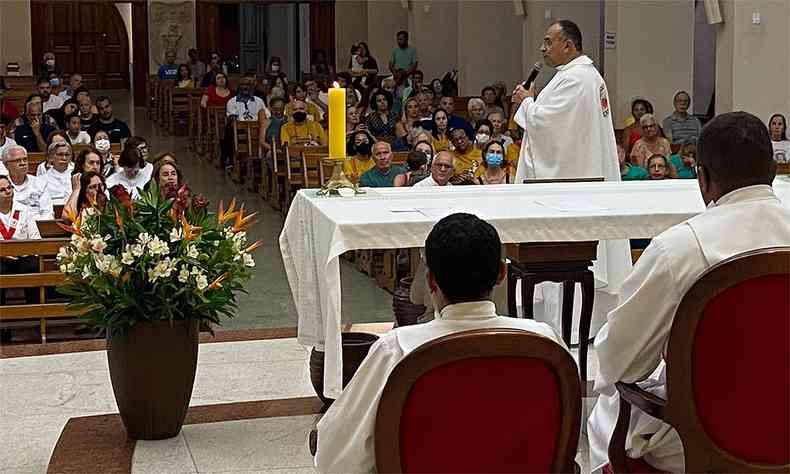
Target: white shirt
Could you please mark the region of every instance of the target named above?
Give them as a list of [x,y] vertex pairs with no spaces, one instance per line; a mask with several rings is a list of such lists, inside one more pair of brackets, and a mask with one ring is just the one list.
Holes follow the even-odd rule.
[[150,181],[153,169],[152,163],[146,163],[145,167],[139,170],[133,179],[129,179],[122,168],[111,175],[106,180],[106,188],[109,190],[116,185],[120,184],[124,187],[133,199],[139,198],[139,192],[138,188],[143,188]]
[[774,160],[779,163],[786,162],[790,162],[790,141],[786,140],[780,141],[772,141],[772,143],[774,154]]
[[[669,229],[653,239],[636,264],[632,273],[624,283],[619,306],[608,315],[608,320],[596,337],[595,347],[600,369],[595,381],[595,390],[601,394],[588,420],[591,466],[593,471],[608,462],[607,448],[618,415],[619,399],[614,383],[618,381],[638,382],[653,374],[639,385],[660,396],[665,396],[665,366],[662,359],[677,308],[684,295],[704,271],[723,260],[748,251],[769,247],[790,245],[790,212],[779,200],[769,186],[761,185],[742,188],[725,195],[703,213]],[[626,443],[627,453],[632,458],[645,457],[646,461],[663,472],[684,472],[684,462],[682,445],[675,431],[668,425],[637,410],[632,410],[631,427]]]
[[41,161],[37,167],[36,171],[36,175],[37,177],[41,177],[45,176],[50,167],[46,158],[45,160]]
[[462,331],[485,328],[511,328],[529,331],[553,340],[563,346],[561,340],[550,326],[532,320],[496,316],[494,303],[487,301],[479,301],[445,306],[435,320],[423,324],[401,327],[384,334],[371,348],[368,355],[351,381],[317,425],[318,433],[318,448],[315,458],[315,466],[319,472],[348,473],[375,472],[375,448],[374,435],[376,415],[380,398],[388,377],[397,364],[411,352],[423,344],[446,335]]
[[46,187],[46,180],[41,177],[37,177],[27,174],[25,180],[21,185],[17,185],[12,182],[14,189],[14,202],[26,206],[29,210],[31,217],[36,220],[49,220],[54,219],[54,213],[52,201]]
[[54,109],[58,109],[63,106],[64,100],[55,94],[51,94],[49,98],[46,102],[43,102],[43,113],[45,113],[49,110]]
[[248,101],[246,103],[239,101],[236,95],[227,102],[226,111],[228,116],[236,116],[239,121],[253,121],[258,120],[258,115],[260,110],[264,110],[265,118],[270,118],[271,114],[261,98],[254,96]]
[[[432,175],[432,174],[414,184],[412,187],[429,187],[440,186],[434,179]],[[445,185],[447,186],[451,186],[452,184],[448,181]]]
[[2,157],[4,152],[6,148],[17,145],[17,143],[10,137],[6,136],[4,141],[2,145],[0,145],[0,175],[8,176],[8,172],[7,168],[2,161]]
[[[14,240],[22,240],[39,239],[41,238],[38,227],[35,220],[31,214],[28,207],[14,201],[10,212],[7,214],[0,212],[0,220],[6,228],[16,227],[16,229],[11,239]],[[19,211],[19,218],[15,221],[13,218],[15,211]],[[2,233],[0,233],[0,240],[4,240]]]
[[46,188],[54,205],[64,205],[68,198],[72,192],[72,183],[71,179],[74,166],[71,162],[64,172],[59,172],[53,167],[49,168],[46,173],[42,177],[46,182]]
[[72,145],[82,145],[80,144],[91,145],[91,140],[90,135],[85,131],[80,130],[75,138],[71,136],[70,132],[67,132],[67,137]]

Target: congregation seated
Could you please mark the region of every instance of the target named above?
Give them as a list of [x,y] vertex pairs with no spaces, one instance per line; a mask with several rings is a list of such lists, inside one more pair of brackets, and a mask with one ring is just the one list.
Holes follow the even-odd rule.
[[91,145],[91,139],[88,133],[82,130],[82,125],[79,113],[74,113],[66,116],[65,120],[67,128],[66,131],[66,140],[72,145]]
[[396,141],[408,148],[408,137],[414,127],[419,125],[419,105],[416,97],[411,97],[404,102],[402,118],[397,124],[395,129]]
[[448,115],[444,109],[437,108],[433,113],[430,129],[432,136],[432,147],[437,151],[449,150],[451,148],[451,144],[449,131],[450,131]]
[[424,179],[429,175],[428,168],[428,158],[424,152],[413,150],[408,155],[406,160],[407,168],[405,172],[396,176],[394,181],[393,186],[398,187],[411,186]]
[[115,173],[118,166],[118,156],[112,153],[111,143],[110,142],[108,133],[102,130],[99,130],[94,137],[94,147],[101,157],[102,165],[102,172],[106,178]]
[[[706,125],[698,139],[698,182],[706,211],[665,231],[652,239],[622,286],[620,305],[612,311],[594,341],[599,367],[594,389],[600,394],[588,420],[587,429],[590,446],[590,468],[594,472],[608,464],[608,448],[619,409],[619,398],[615,382],[633,383],[661,398],[666,398],[666,366],[664,355],[675,315],[682,298],[702,274],[711,267],[731,257],[753,250],[790,245],[790,210],[783,206],[771,187],[776,171],[769,135],[763,121],[743,111],[719,115]],[[628,458],[639,458],[660,472],[684,472],[685,464],[683,445],[675,429],[633,405],[625,446]],[[757,325],[762,314],[755,313]]]
[[38,80],[37,89],[39,95],[41,96],[42,100],[43,113],[47,113],[49,110],[62,108],[64,100],[57,95],[52,93],[52,83],[49,78],[43,77]]
[[227,76],[224,72],[220,71],[213,74],[212,81],[207,87],[206,91],[201,98],[200,104],[202,108],[213,107],[225,107],[232,96]]
[[148,162],[151,157],[150,153],[150,149],[148,144],[145,138],[140,136],[131,136],[124,144],[124,149],[129,148],[136,148],[140,155],[144,161]]
[[450,136],[451,142],[454,148],[455,164],[454,177],[459,178],[472,178],[475,174],[482,160],[481,150],[474,147],[472,143],[464,129],[457,128],[450,131]]
[[354,183],[358,183],[361,176],[376,165],[375,161],[372,156],[372,151],[373,145],[376,141],[374,137],[367,131],[357,131],[349,136],[347,143],[347,153],[349,157],[344,163],[344,173],[348,179]]
[[177,79],[179,66],[176,61],[177,57],[175,50],[169,50],[165,52],[165,62],[158,67],[158,72],[157,74],[159,79],[165,81],[174,81]]
[[416,95],[418,103],[419,115],[419,119],[422,123],[421,126],[426,129],[430,130],[430,125],[433,120],[434,107],[431,98],[428,93],[428,90],[424,90]]
[[96,134],[100,131],[106,132],[111,143],[120,143],[131,136],[130,129],[126,123],[114,117],[113,113],[112,102],[110,98],[106,96],[101,96],[97,98],[97,106],[99,113],[98,120],[92,125],[88,131],[89,135],[95,139]]
[[[562,345],[561,340],[548,324],[531,320],[498,316],[492,298],[492,289],[506,277],[507,271],[500,238],[493,226],[473,215],[458,213],[441,219],[430,232],[425,243],[425,260],[427,268],[427,282],[437,315],[435,319],[424,324],[400,327],[386,333],[374,344],[351,381],[317,424],[317,450],[314,464],[319,472],[374,472],[376,464],[375,450],[375,429],[377,408],[390,373],[407,355],[423,344],[440,337],[466,330],[490,328],[509,328],[533,332]],[[448,396],[452,395],[453,387],[447,387]]]
[[111,189],[117,185],[122,185],[133,199],[139,198],[139,189],[143,189],[150,179],[153,171],[153,167],[151,163],[146,162],[141,153],[136,147],[125,147],[118,160],[118,165],[121,169],[109,176],[106,181],[107,189]]
[[662,124],[663,131],[669,141],[674,145],[679,145],[688,139],[692,139],[696,140],[700,134],[702,126],[699,119],[688,113],[691,103],[691,96],[685,91],[679,91],[674,95],[673,100],[674,109],[673,113],[666,117]]
[[75,91],[81,87],[82,87],[82,75],[79,73],[72,73],[69,77],[69,83],[67,86],[63,87],[61,91],[57,94],[64,102],[68,100],[74,98],[76,101]]
[[451,129],[459,128],[464,130],[471,140],[474,136],[474,131],[469,123],[461,117],[454,114],[455,98],[450,96],[445,96],[440,99],[439,106],[442,109],[448,114],[448,127]]
[[46,137],[50,134],[55,131],[55,128],[45,121],[43,116],[41,103],[33,101],[26,104],[25,110],[25,114],[22,118],[22,124],[17,126],[14,132],[14,139],[17,144],[23,147],[29,152],[42,152],[46,151]]
[[72,192],[72,173],[74,166],[72,162],[72,151],[71,147],[68,143],[60,142],[52,142],[48,148],[48,160],[50,165],[44,174],[38,177],[44,180],[46,191],[49,195],[53,205],[64,205]]
[[412,186],[417,187],[449,186],[453,184],[449,181],[454,173],[455,156],[450,151],[438,151],[434,157],[430,165],[430,175],[416,183]]
[[58,129],[63,130],[68,130],[67,117],[78,113],[78,105],[76,99],[70,98],[63,102],[63,104],[60,108],[48,110],[45,115],[54,120]]
[[486,185],[489,184],[506,184],[510,182],[510,178],[512,174],[509,164],[505,159],[505,149],[501,142],[491,140],[487,143],[481,151],[483,158],[481,165],[477,170],[476,176],[478,184]]
[[325,50],[317,49],[313,51],[310,69],[311,74],[313,78],[321,80],[325,82],[335,75],[334,67],[329,63]]
[[221,57],[218,52],[212,51],[209,56],[209,62],[206,66],[206,71],[200,82],[200,86],[206,88],[215,83],[215,76],[220,72],[226,75],[226,79],[228,78],[221,62]]
[[183,184],[184,185],[182,172],[174,161],[164,160],[157,163],[153,170],[151,179],[146,186],[150,186],[150,183],[156,182],[160,192],[163,197],[174,197]]
[[505,115],[504,108],[498,103],[497,92],[492,86],[485,86],[481,91],[481,97],[484,103],[485,112],[485,116],[489,117],[492,113],[499,112],[503,118]]
[[402,102],[405,107],[407,99],[416,98],[416,95],[425,88],[424,81],[424,75],[423,71],[419,70],[415,70],[411,75],[410,81],[409,85],[403,88],[402,97]]
[[394,99],[391,93],[380,88],[379,90],[370,95],[370,102],[371,112],[368,117],[366,122],[368,130],[379,140],[384,140],[390,142],[394,141],[395,135],[395,128],[399,118],[396,112],[392,108]]
[[395,178],[406,171],[401,165],[392,165],[392,151],[391,146],[388,142],[382,141],[378,141],[373,146],[372,152],[375,162],[375,166],[362,174],[359,180],[359,185],[363,187],[393,187]]
[[54,159],[54,155],[51,146],[53,144],[68,144],[68,140],[66,138],[66,133],[59,130],[56,130],[49,135],[46,140],[47,146],[45,156],[45,160],[38,164],[35,175],[41,177],[46,175],[48,170],[52,167],[52,163]]
[[[14,139],[9,136],[8,132],[13,122],[12,118],[4,115],[0,115],[0,158],[6,148],[17,145]],[[7,175],[8,173],[0,159],[0,174]]]
[[667,139],[660,136],[657,122],[652,114],[646,113],[640,119],[640,123],[642,130],[642,137],[633,145],[630,155],[630,160],[632,164],[643,167],[647,167],[646,159],[655,154],[660,154],[666,156],[671,155],[670,143]]
[[651,103],[645,99],[637,98],[632,101],[631,106],[631,113],[624,122],[624,127],[622,137],[626,154],[628,154],[634,145],[642,136],[642,130],[640,120],[642,116],[648,113],[653,114],[653,107]]
[[326,117],[328,113],[328,94],[320,89],[318,82],[315,80],[309,80],[305,82],[305,86],[307,93],[307,97],[306,99],[308,103],[316,106],[319,113],[317,120],[320,121]]
[[285,100],[279,97],[274,97],[269,103],[269,110],[271,115],[268,119],[263,114],[259,114],[259,145],[262,151],[266,154],[270,151],[272,146],[281,136],[282,127],[288,122],[288,117],[285,116]]
[[489,113],[487,117],[488,121],[492,124],[492,129],[491,140],[501,142],[505,148],[514,142],[512,138],[506,134],[506,123],[505,116],[501,112],[495,111],[496,112]]
[[696,139],[690,138],[685,140],[677,153],[670,156],[670,164],[672,168],[672,171],[677,178],[686,179],[696,178]]
[[666,156],[658,153],[653,155],[646,161],[646,166],[648,173],[648,180],[662,180],[672,178],[674,178],[672,168]]
[[206,66],[199,58],[199,54],[197,50],[191,47],[188,51],[189,62],[186,64],[190,72],[190,78],[194,87],[200,86],[202,79],[206,72]]
[[485,147],[488,142],[491,141],[493,126],[488,119],[483,119],[479,121],[475,127],[475,135],[474,146],[479,149]]
[[97,207],[102,208],[106,205],[107,199],[107,193],[106,180],[103,175],[94,171],[87,171],[80,175],[79,191],[74,202],[74,214],[67,212],[65,207],[63,216],[78,215],[87,208],[92,207]]
[[278,56],[271,56],[269,60],[264,74],[271,84],[275,84],[278,79],[281,80],[283,85],[286,85],[288,81],[287,75],[285,74],[284,69],[282,65],[282,59]]
[[769,127],[774,155],[774,160],[779,163],[783,163],[790,162],[790,142],[787,138],[787,122],[785,117],[781,114],[774,114],[769,121]]
[[78,108],[81,121],[81,130],[87,132],[98,120],[98,112],[96,108],[93,104],[91,96],[88,93],[77,95]]
[[420,140],[418,139],[415,143],[413,147],[414,151],[418,151],[422,152],[426,155],[429,165],[433,159],[435,152],[431,143],[431,142],[425,139]]
[[[15,199],[15,188],[9,177],[5,175],[0,175],[0,241],[41,239],[35,216],[28,207]],[[0,275],[31,273],[36,273],[40,270],[37,256],[22,256],[13,258],[0,258]],[[39,288],[24,288],[25,302],[31,304],[39,302]],[[6,305],[6,296],[4,288],[0,292],[0,305]]]
[[326,145],[327,141],[326,135],[323,129],[319,123],[308,118],[306,102],[299,100],[292,101],[293,107],[292,121],[289,121],[281,127],[280,140],[283,144],[288,143],[305,142],[310,145],[322,146]]
[[193,88],[194,84],[191,71],[189,65],[185,64],[178,65],[178,68],[176,78],[174,79],[174,83],[175,87],[180,88]]
[[346,131],[347,135],[359,130],[366,130],[367,128],[366,124],[360,120],[360,111],[356,107],[347,105],[346,114]]
[[285,114],[290,120],[294,111],[294,103],[297,101],[305,102],[308,121],[309,120],[319,123],[322,118],[322,114],[319,108],[315,104],[311,103],[307,100],[307,88],[302,84],[296,84],[293,89],[291,100],[285,107]]
[[44,178],[28,174],[28,153],[23,147],[16,145],[5,149],[2,157],[3,163],[8,171],[8,175],[14,188],[14,201],[26,207],[34,220],[47,220],[54,219],[54,210],[52,201],[49,194],[46,190],[46,183]]
[[470,98],[467,104],[467,109],[469,121],[470,125],[476,130],[478,125],[481,121],[486,120],[486,113],[485,102],[478,97]]
[[618,143],[617,148],[618,160],[620,168],[621,178],[622,181],[635,181],[648,179],[648,171],[637,165],[630,163],[626,160],[625,149]]
[[88,173],[92,173],[100,176],[102,185],[105,183],[105,177],[102,172],[103,168],[102,158],[98,152],[93,148],[85,149],[78,153],[74,163],[74,169],[71,179],[72,191],[64,206],[63,215],[65,216],[74,214],[82,209],[78,204],[80,193],[84,194],[83,176]]

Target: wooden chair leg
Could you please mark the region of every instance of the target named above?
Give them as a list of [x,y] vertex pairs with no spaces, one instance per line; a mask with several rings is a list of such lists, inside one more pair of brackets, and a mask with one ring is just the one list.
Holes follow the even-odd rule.
[[40,326],[41,340],[42,344],[46,344],[47,342],[47,336],[46,332],[47,326],[46,321],[47,320],[42,318],[40,321]]
[[573,308],[575,288],[575,281],[566,281],[562,283],[562,308],[561,312],[562,336],[563,340],[569,348],[571,345],[572,324],[573,318]]
[[579,362],[582,393],[582,397],[587,396],[587,369],[588,347],[590,335],[590,330],[593,308],[595,288],[594,277],[593,273],[589,271],[584,274],[582,285],[582,305],[580,318],[579,335]]
[[508,264],[507,284],[508,312],[510,317],[518,318],[517,312],[516,293],[516,289],[518,277],[517,277],[515,268],[512,264]]

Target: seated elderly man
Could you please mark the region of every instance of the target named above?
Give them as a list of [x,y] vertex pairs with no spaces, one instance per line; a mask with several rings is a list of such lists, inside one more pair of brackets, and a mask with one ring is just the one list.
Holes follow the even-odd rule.
[[[446,335],[467,330],[487,328],[512,328],[533,332],[563,344],[551,326],[536,321],[498,316],[491,298],[492,288],[505,278],[507,270],[503,257],[501,242],[496,230],[488,223],[470,214],[453,214],[439,221],[427,237],[425,247],[426,262],[428,267],[427,280],[437,313],[437,318],[428,323],[398,328],[384,335],[372,346],[368,355],[351,381],[317,425],[318,434],[315,464],[319,472],[373,472],[376,466],[374,431],[378,404],[389,375],[399,362],[422,344]],[[452,395],[452,388],[448,386],[448,396]]]
[[482,160],[482,155],[480,149],[474,147],[464,129],[457,128],[450,131],[450,140],[454,147],[455,163],[455,172],[454,176],[458,178],[462,178],[466,176],[472,177],[476,171],[477,166],[479,166]]
[[292,143],[297,141],[306,142],[312,145],[326,145],[327,141],[325,132],[319,123],[308,119],[307,112],[307,103],[301,100],[295,100],[292,102],[293,106],[292,120],[282,126],[280,138],[282,143]]
[[[0,241],[37,239],[41,238],[36,222],[28,207],[14,200],[14,187],[8,176],[1,175],[0,180]],[[0,258],[0,275],[38,272],[38,259],[34,256],[12,258]],[[27,303],[37,303],[39,299],[39,290],[35,288],[25,288],[25,299]],[[6,305],[5,290],[0,290],[0,305]]]
[[72,160],[72,151],[71,147],[68,143],[58,142],[53,142],[48,148],[48,156],[51,157],[50,162],[52,166],[40,178],[44,179],[46,183],[46,189],[49,194],[52,201],[53,205],[64,205],[72,192],[72,171],[74,167]]
[[28,174],[28,166],[27,151],[19,145],[7,148],[3,153],[2,160],[8,171],[10,180],[14,188],[14,201],[27,207],[33,219],[38,220],[46,220],[54,218],[53,204],[46,186],[46,181],[41,177],[32,176]]
[[406,171],[404,167],[399,165],[392,165],[391,161],[392,157],[391,145],[387,142],[379,141],[374,144],[373,149],[373,157],[375,161],[375,166],[362,174],[359,181],[359,185],[363,187],[393,187],[395,178]]
[[416,187],[448,186],[452,185],[449,181],[454,173],[454,167],[455,157],[451,152],[445,151],[441,151],[436,154],[433,159],[430,166],[430,175],[424,179],[419,181],[412,186]]
[[[702,273],[712,266],[730,257],[756,249],[790,245],[790,210],[784,207],[771,188],[776,171],[769,134],[760,119],[742,111],[717,116],[703,129],[698,144],[698,182],[707,210],[685,222],[672,227],[653,239],[622,286],[621,304],[608,315],[608,320],[596,337],[595,347],[600,366],[594,388],[600,395],[588,421],[588,432],[592,470],[599,469],[608,462],[607,449],[619,411],[619,397],[614,385],[617,381],[639,382],[642,387],[660,396],[665,396],[665,366],[662,357],[678,305],[685,294]],[[684,472],[683,448],[675,429],[633,407],[626,448],[628,457],[641,458],[661,472]]]

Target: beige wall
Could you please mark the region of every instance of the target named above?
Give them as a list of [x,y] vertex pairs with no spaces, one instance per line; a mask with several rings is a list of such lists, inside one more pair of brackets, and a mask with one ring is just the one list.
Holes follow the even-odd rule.
[[606,31],[617,32],[616,49],[605,51],[605,75],[612,100],[616,128],[622,127],[623,120],[630,114],[630,101],[637,97],[647,98],[653,104],[657,118],[661,120],[672,111],[672,98],[675,92],[681,89],[691,92],[693,84],[693,69],[694,5],[693,0],[623,1],[609,1],[607,5]]
[[351,45],[368,38],[367,7],[368,2],[364,0],[340,0],[335,3],[335,40],[336,62],[337,69],[341,71],[346,69],[350,58],[350,51]]
[[0,74],[5,74],[7,62],[19,62],[21,75],[33,75],[30,0],[0,0]]
[[[722,13],[724,24],[720,26],[717,36],[717,77],[716,104],[718,113],[734,110],[743,110],[754,114],[767,122],[773,113],[783,113],[786,117],[790,111],[790,38],[790,2],[783,0],[723,0]],[[761,24],[755,26],[752,22],[752,15],[759,12]]]
[[388,65],[391,53],[396,44],[396,33],[400,30],[407,30],[409,25],[408,10],[403,8],[400,0],[374,0],[367,3],[367,38],[361,36],[357,38],[358,42],[367,40],[372,56],[376,59],[380,72],[384,73],[389,70]]
[[[409,16],[409,23],[412,45],[418,49],[419,67],[424,73],[426,83],[435,78],[441,78],[446,72],[458,67],[458,20],[459,2],[449,1],[412,0]],[[461,2],[465,9],[465,2]]]
[[485,85],[489,85],[498,80],[504,81],[508,88],[513,88],[516,82],[522,80],[523,46],[520,35],[525,21],[523,16],[515,16],[512,0],[468,0],[463,2],[462,7],[458,9],[458,59],[457,64],[462,65],[459,69],[459,94],[464,95],[477,95]]

